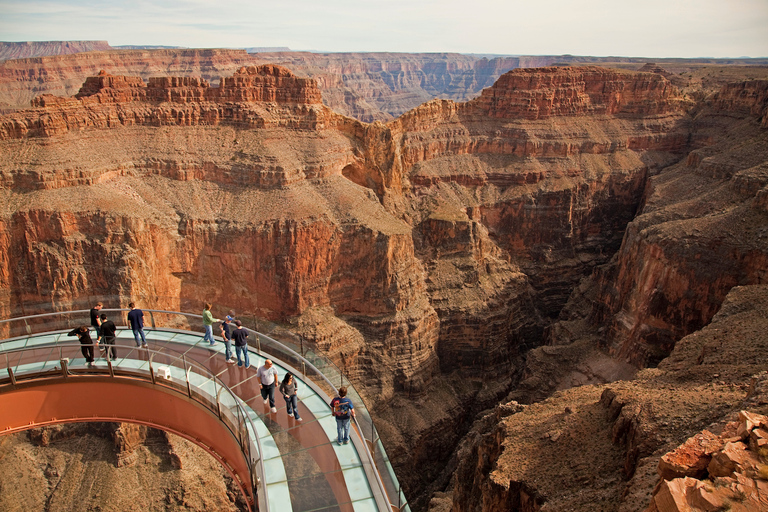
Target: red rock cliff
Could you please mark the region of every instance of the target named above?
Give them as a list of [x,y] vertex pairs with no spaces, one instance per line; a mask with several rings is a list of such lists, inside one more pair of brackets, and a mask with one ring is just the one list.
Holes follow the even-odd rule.
[[757,81],[726,86],[711,102],[712,106],[697,115],[692,128],[699,147],[690,153],[686,160],[652,178],[643,210],[628,228],[615,262],[597,274],[603,290],[595,316],[596,323],[608,321],[612,327],[607,342],[617,353],[641,366],[656,363],[671,352],[677,340],[709,323],[729,291],[733,286],[764,283],[768,277],[768,236],[765,200],[768,177],[765,172],[768,138],[768,131],[762,126],[766,102],[766,83]]

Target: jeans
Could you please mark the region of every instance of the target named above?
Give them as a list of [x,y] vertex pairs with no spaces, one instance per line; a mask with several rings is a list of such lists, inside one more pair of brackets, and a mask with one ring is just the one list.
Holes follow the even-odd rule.
[[241,353],[246,367],[250,366],[249,358],[248,349],[247,345],[239,346],[235,346],[237,358],[237,365],[242,367],[243,363],[241,361]]
[[337,427],[338,443],[345,443],[349,441],[349,436],[351,421],[351,417],[344,419],[336,418],[337,423]]
[[285,400],[288,414],[291,414],[293,411],[293,415],[297,420],[301,418],[298,412],[298,398],[296,394],[287,397],[284,395]]
[[143,326],[138,328],[132,328],[137,348],[141,345],[146,345],[146,340],[145,335],[143,330]]
[[204,325],[205,329],[204,340],[207,341],[212,345],[216,344],[215,343],[213,336],[213,326],[211,325]]
[[262,384],[261,393],[262,399],[266,400],[268,397],[270,407],[275,407],[274,392],[275,387],[275,383],[271,383],[273,384],[267,385]]
[[227,361],[231,359],[232,357],[232,353],[231,340],[224,338],[225,348],[225,357]]

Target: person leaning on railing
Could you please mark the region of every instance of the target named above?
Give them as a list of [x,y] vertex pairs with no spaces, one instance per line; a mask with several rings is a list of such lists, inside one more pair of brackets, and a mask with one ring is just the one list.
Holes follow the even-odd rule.
[[68,333],[68,336],[77,336],[81,344],[81,351],[86,360],[88,367],[93,367],[94,355],[93,341],[90,335],[89,326],[85,325],[77,327]]

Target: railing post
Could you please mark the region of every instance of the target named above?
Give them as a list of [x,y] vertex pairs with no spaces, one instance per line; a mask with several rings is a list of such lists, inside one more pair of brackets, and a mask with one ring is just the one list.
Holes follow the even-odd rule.
[[11,380],[12,385],[16,386],[16,381],[14,373],[11,367],[9,366],[7,366],[7,371]]
[[192,393],[190,381],[189,376],[190,370],[191,372],[191,367],[188,367],[186,360],[185,355],[182,355],[182,360],[184,365],[185,373],[185,378],[187,387],[188,395],[189,398],[192,398]]

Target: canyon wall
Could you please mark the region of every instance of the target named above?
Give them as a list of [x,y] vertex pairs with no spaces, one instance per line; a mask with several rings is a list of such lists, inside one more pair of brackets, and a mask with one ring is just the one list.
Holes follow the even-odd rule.
[[[35,97],[45,94],[60,96],[74,96],[88,76],[95,76],[102,70],[115,76],[140,76],[145,82],[154,77],[176,77],[201,78],[218,87],[221,77],[231,76],[239,67],[267,64],[281,65],[299,76],[316,80],[322,93],[324,103],[338,113],[366,122],[388,121],[432,99],[438,98],[465,101],[476,97],[509,70],[557,65],[596,65],[637,70],[647,64],[647,59],[637,58],[573,56],[484,56],[449,53],[412,54],[408,53],[324,53],[281,51],[248,53],[244,50],[222,49],[116,49],[83,42],[51,43],[7,43],[24,48],[35,55],[9,54],[3,63],[0,42],[0,113],[27,108]],[[733,72],[723,73],[724,66],[742,66],[741,74],[756,74],[768,63],[767,59],[660,59],[659,63],[676,86],[691,89],[713,89],[734,78]],[[697,74],[699,69],[713,69],[702,78]],[[651,65],[642,70],[659,72],[660,67]],[[74,54],[63,54],[72,49],[89,50]]]
[[0,61],[6,60],[58,55],[64,55],[94,51],[105,51],[113,48],[106,41],[36,41],[32,42],[0,42]]
[[670,353],[676,341],[708,324],[733,286],[765,283],[768,279],[768,223],[766,219],[765,197],[768,192],[768,137],[765,122],[768,105],[768,81],[752,81],[725,87],[692,119],[692,141],[696,147],[684,161],[651,178],[642,213],[629,224],[621,249],[613,262],[596,275],[602,289],[593,314],[595,323],[609,325],[608,345],[615,353],[639,366],[654,365]]
[[[205,300],[287,325],[335,361],[359,388],[376,418],[399,478],[423,509],[431,491],[449,480],[448,467],[472,473],[450,455],[479,412],[503,401],[523,377],[527,354],[557,331],[556,319],[570,313],[569,296],[590,275],[596,291],[588,317],[602,344],[636,364],[655,363],[670,352],[677,340],[709,322],[732,285],[760,283],[764,279],[766,207],[762,86],[752,83],[724,91],[708,105],[694,105],[661,74],[613,71],[595,67],[515,69],[471,101],[432,100],[387,123],[367,124],[330,110],[317,83],[279,66],[242,63],[214,87],[207,77],[121,76],[105,73],[88,78],[74,97],[40,95],[33,108],[0,116],[0,272],[2,317],[18,314],[20,305],[45,303],[56,310],[85,295],[116,296],[116,308],[133,299],[146,306],[178,307],[183,302]],[[453,493],[456,510],[471,510],[470,503],[535,507],[552,497],[538,482],[507,475],[489,487],[520,490],[506,496]],[[600,475],[614,487],[616,470],[630,477],[639,452],[634,440],[626,457],[622,443],[605,448],[606,457],[623,461]],[[613,416],[612,397],[596,407],[601,394],[590,388],[576,401],[591,415]],[[504,432],[496,429],[476,456],[490,460],[502,457]],[[549,429],[543,445],[575,450],[578,435],[560,447],[561,429]],[[476,428],[480,437],[517,406]],[[614,427],[601,424],[588,430],[601,438]],[[485,478],[490,467],[485,462],[469,482]],[[580,473],[586,456],[574,461],[573,472]],[[225,51],[211,51],[206,58],[225,58]]]
[[[721,309],[708,326],[680,340],[670,356],[656,368],[641,371],[635,380],[599,385],[581,386],[558,392],[540,402],[528,405],[505,401],[480,416],[464,440],[452,463],[456,469],[448,492],[434,497],[428,510],[458,512],[516,510],[531,512],[554,510],[613,510],[623,512],[641,512],[653,503],[671,505],[663,500],[680,471],[693,470],[688,476],[696,476],[696,468],[685,468],[697,461],[689,450],[696,450],[700,459],[709,447],[705,441],[719,435],[730,442],[742,441],[747,430],[736,432],[731,422],[743,416],[742,409],[761,414],[768,412],[768,374],[764,369],[764,355],[768,347],[768,286],[754,285],[734,288],[726,297]],[[710,453],[722,462],[709,475],[721,477],[715,485],[732,498],[734,510],[758,510],[753,506],[764,501],[768,475],[754,470],[765,466],[765,453],[758,457],[741,452],[730,457],[714,454],[719,448],[713,447]],[[715,510],[702,501],[683,501],[676,508],[656,507],[647,510]],[[670,462],[671,450],[688,450],[675,463]],[[688,440],[706,429],[708,436]],[[734,487],[731,480],[738,480],[740,487]],[[716,493],[708,495],[725,502]]]

